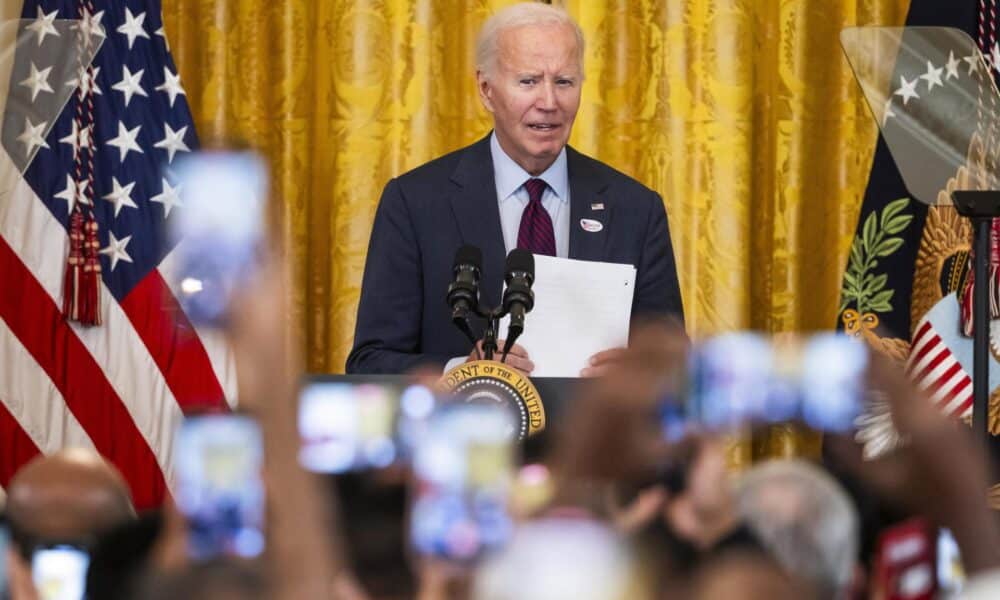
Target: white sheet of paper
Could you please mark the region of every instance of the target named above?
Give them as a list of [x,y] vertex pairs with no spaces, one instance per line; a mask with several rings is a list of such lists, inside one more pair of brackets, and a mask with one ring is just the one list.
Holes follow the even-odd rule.
[[[526,349],[535,366],[532,376],[553,377],[578,377],[581,370],[588,366],[588,359],[597,352],[627,345],[636,274],[636,269],[630,265],[535,256],[534,309],[526,316],[524,333],[516,342]],[[504,338],[509,324],[509,316],[501,321],[498,337]]]

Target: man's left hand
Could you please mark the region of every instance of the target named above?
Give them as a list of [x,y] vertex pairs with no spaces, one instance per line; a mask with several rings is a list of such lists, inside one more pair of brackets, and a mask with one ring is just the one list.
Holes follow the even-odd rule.
[[622,361],[626,355],[627,348],[613,348],[599,352],[591,357],[588,361],[589,366],[581,370],[580,377],[597,377],[605,374],[611,368]]

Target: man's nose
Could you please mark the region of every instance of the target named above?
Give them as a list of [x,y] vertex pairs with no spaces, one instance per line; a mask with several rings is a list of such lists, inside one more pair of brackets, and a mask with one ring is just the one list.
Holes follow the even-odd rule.
[[554,83],[550,81],[544,81],[539,90],[539,95],[535,106],[541,110],[555,110],[557,106],[556,97],[556,92]]

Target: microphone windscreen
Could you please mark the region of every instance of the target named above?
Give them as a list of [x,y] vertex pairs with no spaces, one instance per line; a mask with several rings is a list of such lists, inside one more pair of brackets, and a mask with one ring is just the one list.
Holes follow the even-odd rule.
[[463,265],[470,265],[474,267],[478,270],[482,270],[482,253],[479,248],[471,245],[462,245],[455,254],[453,269]]
[[509,274],[515,271],[527,272],[533,279],[535,270],[534,263],[534,255],[529,251],[522,248],[516,248],[509,253],[506,262],[506,273]]

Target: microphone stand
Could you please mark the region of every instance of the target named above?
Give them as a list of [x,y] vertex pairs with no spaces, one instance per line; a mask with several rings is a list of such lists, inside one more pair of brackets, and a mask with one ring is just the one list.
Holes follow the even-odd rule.
[[[497,333],[499,326],[499,320],[507,314],[501,306],[493,309],[480,305],[477,309],[476,314],[486,319],[486,326],[483,339],[483,353],[485,360],[493,360],[494,356],[498,349]],[[504,356],[501,362],[504,362],[506,357]]]

